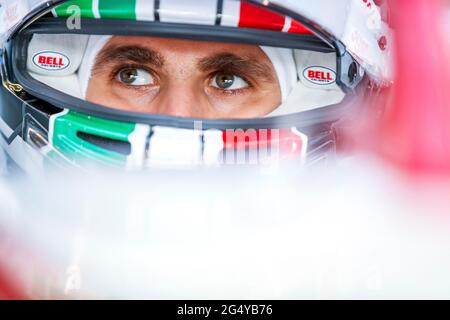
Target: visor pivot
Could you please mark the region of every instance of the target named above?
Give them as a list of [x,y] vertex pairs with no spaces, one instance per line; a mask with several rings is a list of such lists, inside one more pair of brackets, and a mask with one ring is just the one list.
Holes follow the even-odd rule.
[[356,78],[357,78],[358,68],[357,64],[354,62],[352,63],[351,63],[349,67],[348,74],[349,83],[352,84],[353,84]]
[[21,92],[23,89],[23,87],[19,84],[12,83],[8,81],[6,81],[6,86],[9,90],[18,93],[16,92]]
[[378,41],[379,48],[383,51],[387,49],[387,40],[386,36],[382,36]]

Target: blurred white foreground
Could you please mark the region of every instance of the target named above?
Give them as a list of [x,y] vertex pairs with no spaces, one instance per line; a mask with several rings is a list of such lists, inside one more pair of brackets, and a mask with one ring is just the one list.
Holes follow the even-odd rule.
[[76,175],[31,182],[27,181],[2,182],[0,190],[0,260],[20,284],[25,294],[34,298],[147,298],[200,299],[397,298],[450,298],[450,199],[448,186],[407,180],[376,166],[356,166],[350,163],[347,168],[297,174],[251,173],[236,169],[211,171],[135,174],[124,176],[110,174],[108,178]]

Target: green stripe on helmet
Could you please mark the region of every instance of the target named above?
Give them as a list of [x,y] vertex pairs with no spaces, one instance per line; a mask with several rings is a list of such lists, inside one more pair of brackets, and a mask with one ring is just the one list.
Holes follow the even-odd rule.
[[[56,7],[55,12],[58,17],[68,17],[74,14],[73,10],[71,10],[71,6],[78,6],[80,9],[80,14],[82,18],[96,18],[96,13],[102,18],[109,19],[121,19],[136,20],[136,4],[137,0],[72,0]],[[98,8],[98,12],[93,12],[97,10]]]
[[77,6],[79,8],[81,17],[86,18],[94,18],[94,14],[92,9],[93,7],[93,0],[73,0],[64,3],[56,7],[54,11],[55,12],[57,17],[68,17],[74,15],[73,6]]
[[117,19],[121,19],[136,20],[136,0],[99,0],[99,9],[100,17],[102,18]]
[[98,118],[77,112],[73,111],[69,111],[55,116],[51,121],[53,121],[51,136],[52,136],[52,143],[55,149],[64,154],[67,158],[76,163],[89,161],[93,161],[105,165],[122,166],[126,164],[127,156],[123,154],[100,147],[85,140],[80,137],[80,133],[87,134],[98,137],[125,142],[129,142],[129,136],[135,129],[136,125],[134,124],[103,119]]

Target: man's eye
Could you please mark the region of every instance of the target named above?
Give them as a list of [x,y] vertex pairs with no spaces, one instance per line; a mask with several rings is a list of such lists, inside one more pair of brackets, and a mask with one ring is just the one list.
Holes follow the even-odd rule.
[[246,81],[239,77],[235,75],[231,74],[225,74],[221,73],[223,74],[217,74],[212,78],[212,82],[211,85],[216,88],[223,90],[237,90],[247,88],[249,85]]
[[152,75],[148,72],[142,69],[134,68],[127,68],[129,69],[124,69],[119,72],[117,76],[117,79],[121,82],[127,85],[136,86],[141,86],[150,85],[154,83],[154,79]]

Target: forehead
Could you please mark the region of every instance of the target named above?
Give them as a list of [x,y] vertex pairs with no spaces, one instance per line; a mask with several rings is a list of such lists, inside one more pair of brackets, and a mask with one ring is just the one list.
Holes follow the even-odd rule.
[[255,45],[215,42],[198,41],[190,40],[135,36],[113,36],[108,42],[103,50],[114,47],[114,48],[122,46],[137,46],[147,48],[157,52],[164,56],[176,55],[179,56],[181,55],[202,58],[221,53],[230,53],[244,57],[258,59],[259,62],[265,62],[270,63],[269,59],[261,48]]

